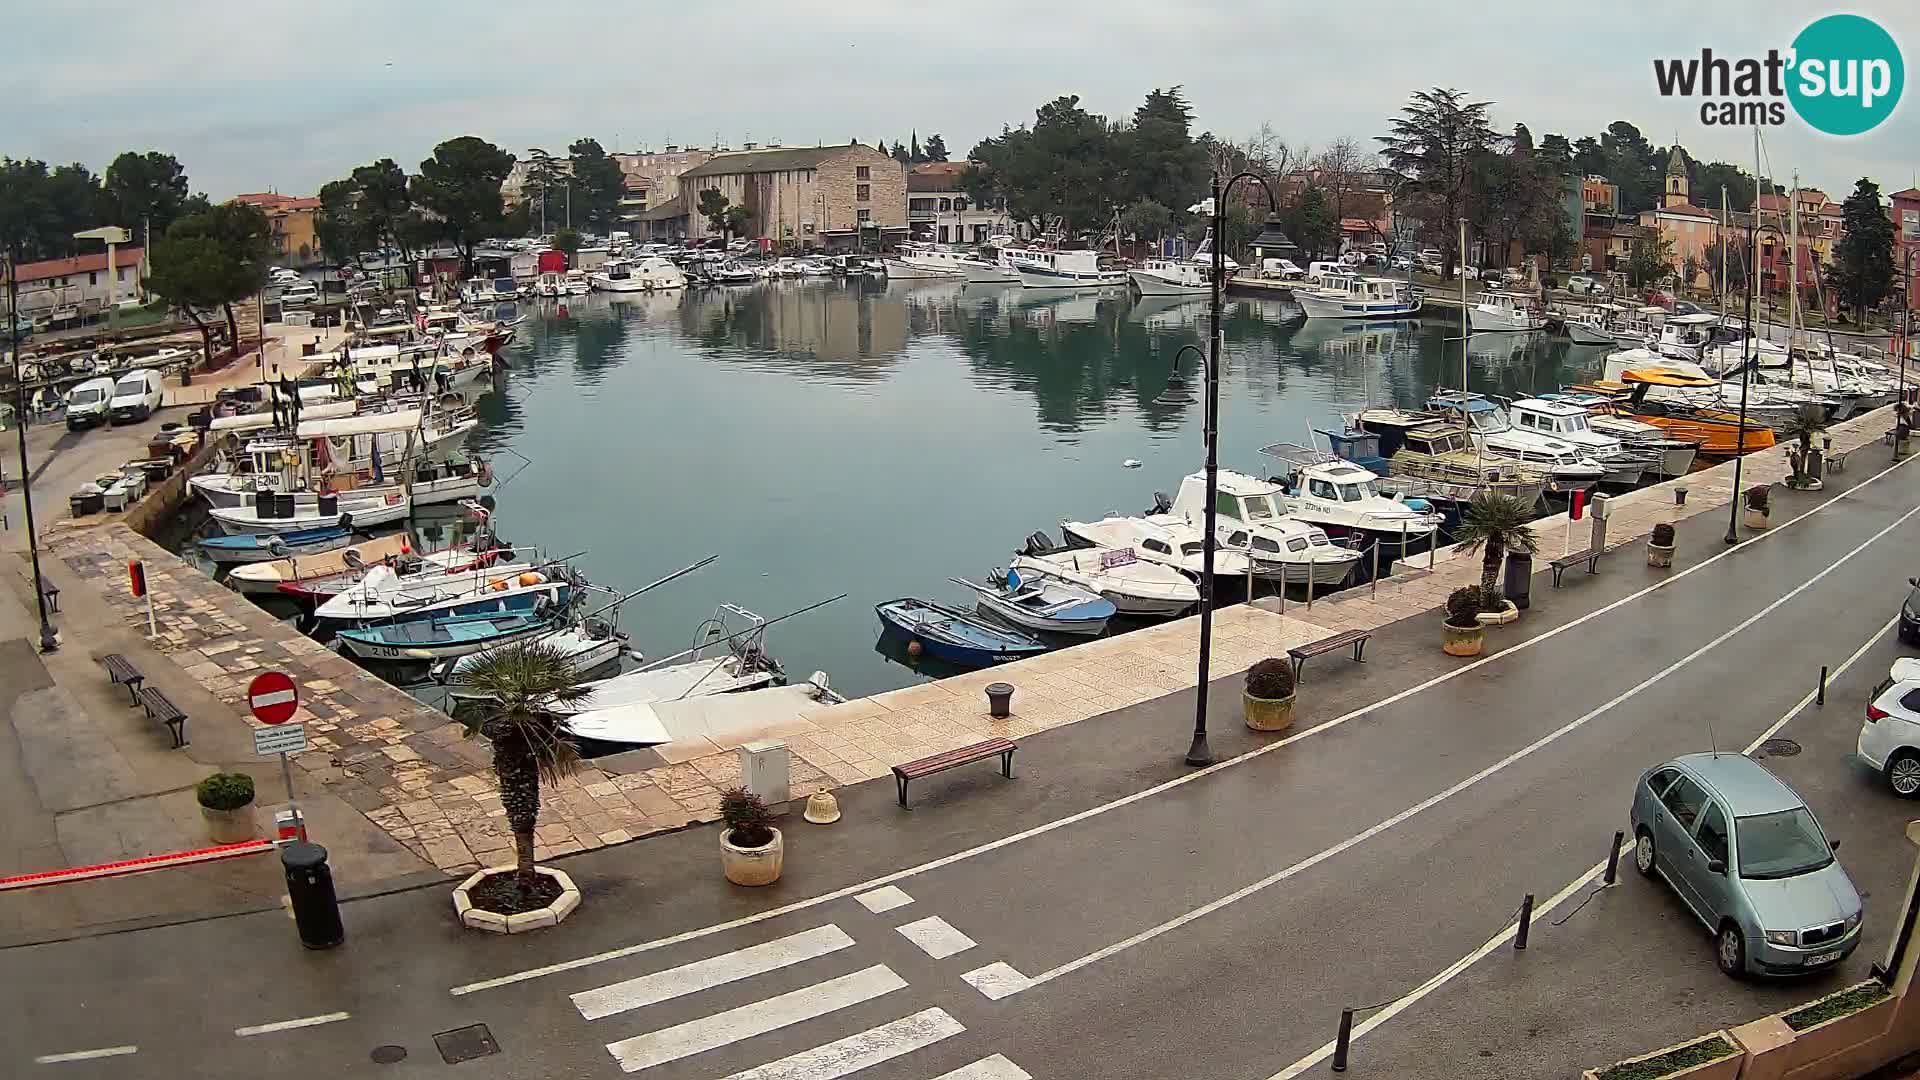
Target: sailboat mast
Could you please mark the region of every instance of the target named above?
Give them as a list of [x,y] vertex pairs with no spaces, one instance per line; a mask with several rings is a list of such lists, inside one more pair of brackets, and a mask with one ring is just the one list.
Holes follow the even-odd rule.
[[[1461,387],[1463,398],[1469,391],[1469,343],[1471,335],[1471,324],[1466,277],[1462,271],[1460,278],[1461,284],[1462,351],[1461,356]],[[1464,260],[1466,245],[1466,219],[1463,217],[1458,220],[1458,248],[1460,259]]]

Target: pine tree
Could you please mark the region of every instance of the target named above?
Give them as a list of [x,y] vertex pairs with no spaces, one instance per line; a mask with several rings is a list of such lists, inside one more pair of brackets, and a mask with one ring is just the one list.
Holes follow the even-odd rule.
[[1843,205],[1843,237],[1835,249],[1832,261],[1833,283],[1842,305],[1853,308],[1857,322],[1863,318],[1865,310],[1879,304],[1892,290],[1895,278],[1893,255],[1895,236],[1893,221],[1885,214],[1877,185],[1863,176]]

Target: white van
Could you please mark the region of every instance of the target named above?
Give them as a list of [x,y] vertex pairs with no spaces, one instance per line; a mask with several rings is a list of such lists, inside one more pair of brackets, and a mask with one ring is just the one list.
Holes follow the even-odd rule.
[[76,431],[106,422],[115,390],[114,380],[110,378],[95,378],[79,383],[70,390],[66,398],[66,423],[69,431]]
[[114,385],[110,406],[111,423],[144,420],[160,407],[162,396],[162,381],[159,372],[149,369],[141,369],[122,374]]

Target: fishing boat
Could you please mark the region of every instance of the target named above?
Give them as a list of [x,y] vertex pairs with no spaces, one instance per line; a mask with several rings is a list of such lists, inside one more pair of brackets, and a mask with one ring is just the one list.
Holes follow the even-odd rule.
[[244,564],[318,554],[346,547],[352,543],[354,534],[350,529],[334,526],[286,533],[247,534],[204,537],[196,543],[204,557],[218,564]]
[[410,538],[404,532],[368,540],[315,555],[293,556],[237,566],[228,574],[228,582],[240,592],[250,594],[270,594],[290,586],[350,573],[357,576],[365,566],[407,553],[412,550]]
[[1501,291],[1490,291],[1482,294],[1478,302],[1468,308],[1471,329],[1475,332],[1510,332],[1533,333],[1544,328],[1545,320],[1533,303],[1532,298],[1523,294]]
[[529,611],[510,611],[415,619],[338,630],[335,638],[348,653],[363,659],[400,662],[409,661],[433,662],[461,657],[550,632],[557,624],[558,616],[549,610],[538,609]]
[[1350,417],[1344,431],[1320,430],[1333,453],[1386,479],[1380,486],[1384,493],[1391,489],[1399,499],[1422,498],[1456,523],[1467,504],[1483,493],[1500,494],[1535,506],[1549,483],[1548,474],[1511,460],[1488,458],[1477,451],[1465,426],[1454,420],[1395,409],[1368,409]]
[[1025,249],[1010,252],[1008,258],[1023,287],[1037,289],[1104,287],[1125,285],[1129,279],[1110,254],[1093,250]]
[[1011,257],[1016,251],[1023,250],[1003,236],[1007,243],[990,243],[990,248],[979,255],[961,260],[962,270],[967,282],[971,284],[1018,284],[1020,279]]
[[249,497],[245,504],[235,507],[214,507],[208,513],[227,534],[292,533],[327,527],[361,529],[405,520],[411,514],[411,503],[402,490],[388,488],[334,495],[320,495],[311,503],[300,503],[294,494],[261,494]]
[[980,606],[1003,619],[1025,628],[1057,634],[1096,636],[1103,632],[1116,610],[1112,602],[1090,591],[1054,578],[1037,575],[1022,575],[1017,569],[1003,569],[989,575],[989,585],[958,578],[948,579],[975,592]]
[[1071,549],[1053,544],[1045,532],[1031,534],[1010,565],[1022,573],[1055,578],[1093,592],[1109,600],[1120,614],[1150,617],[1167,617],[1181,615],[1199,603],[1199,593],[1193,581],[1174,567],[1141,561],[1131,550],[1094,548]]
[[1612,317],[1618,305],[1601,305],[1575,313],[1567,313],[1562,316],[1562,323],[1570,340],[1577,345],[1612,346],[1616,344],[1615,324]]
[[352,589],[363,582],[371,565],[377,564],[388,568],[403,580],[475,571],[512,562],[515,554],[512,549],[492,546],[491,539],[483,535],[476,543],[425,553],[413,553],[410,549],[376,558],[373,563],[360,562],[336,573],[324,575],[311,575],[278,583],[275,590],[282,595],[316,606]]
[[1628,416],[1661,429],[1668,437],[1696,443],[1699,457],[1725,459],[1739,453],[1774,447],[1776,441],[1773,429],[1751,415],[1742,427],[1738,412],[1718,407],[1694,406],[1682,400],[1665,400],[1648,397],[1655,388],[1716,388],[1719,384],[1711,378],[1669,371],[1627,369],[1621,373],[1622,382],[1606,380],[1575,385],[1568,390],[1605,400],[1605,405],[1589,404],[1590,411],[1604,407],[1616,416]]
[[1297,283],[1292,290],[1294,299],[1308,319],[1323,318],[1358,319],[1385,318],[1405,318],[1419,314],[1422,303],[1407,282],[1395,279],[1361,276],[1356,274],[1328,272],[1321,275],[1315,284]]
[[[1284,583],[1330,585],[1347,581],[1359,559],[1359,553],[1332,543],[1326,531],[1307,521],[1289,517],[1281,486],[1232,470],[1219,470],[1216,479],[1216,540],[1222,547],[1250,558],[1254,576]],[[1205,474],[1196,473],[1184,478],[1173,501],[1157,491],[1149,522],[1177,518],[1197,529],[1205,529]]]
[[[1062,521],[1062,539],[1071,547],[1092,547],[1131,551],[1142,560],[1175,567],[1197,582],[1202,576],[1204,564],[1203,533],[1182,517],[1166,515],[1157,520],[1141,517],[1112,516],[1092,522]],[[1216,577],[1245,578],[1251,569],[1248,555],[1242,551],[1224,550],[1216,545],[1213,572]]]
[[[614,627],[600,619],[586,618],[539,635],[530,640],[557,652],[571,669],[579,674],[592,672],[623,657],[640,658],[640,654],[631,648],[628,638]],[[435,681],[447,686],[450,696],[462,700],[482,700],[486,695],[465,683],[461,678],[486,656],[486,650],[436,664],[430,673]]]
[[913,598],[903,598],[879,603],[875,609],[885,632],[919,644],[925,653],[946,662],[969,667],[983,667],[1012,661],[1044,652],[1049,646],[1032,636],[992,623],[968,613],[930,601]]
[[1713,342],[1713,328],[1720,323],[1720,317],[1707,311],[1689,314],[1668,316],[1660,327],[1655,347],[1659,353],[1673,358],[1695,362],[1701,359],[1703,350]]
[[1290,517],[1317,526],[1336,539],[1345,539],[1349,547],[1357,550],[1377,542],[1398,557],[1432,543],[1444,518],[1422,500],[1401,501],[1381,494],[1374,472],[1323,451],[1291,443],[1277,443],[1261,448],[1261,453],[1281,463],[1277,479],[1285,491],[1284,505]]
[[942,246],[907,241],[901,244],[898,255],[884,259],[884,275],[890,280],[947,279],[963,279],[971,256],[966,252]]
[[572,583],[563,573],[548,574],[528,564],[511,564],[479,570],[404,578],[385,565],[371,568],[362,582],[318,605],[314,618],[323,623],[369,624],[444,616],[532,610],[541,599],[560,606],[568,600]]
[[1163,259],[1149,259],[1141,267],[1128,271],[1128,277],[1142,296],[1187,296],[1208,294],[1211,290],[1209,269],[1187,261]]
[[1549,473],[1556,490],[1563,492],[1588,489],[1607,475],[1607,469],[1591,456],[1571,443],[1541,433],[1516,427],[1505,405],[1479,394],[1444,390],[1430,397],[1427,404],[1430,410],[1465,421],[1476,447],[1488,456],[1512,459]]

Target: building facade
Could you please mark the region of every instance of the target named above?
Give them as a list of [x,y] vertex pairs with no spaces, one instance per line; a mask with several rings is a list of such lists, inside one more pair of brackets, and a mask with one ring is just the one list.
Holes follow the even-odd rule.
[[[20,313],[38,322],[49,320],[57,322],[78,321],[104,312],[113,304],[145,300],[141,284],[144,249],[137,247],[117,247],[114,253],[114,270],[108,273],[106,251],[74,257],[19,265],[18,305]],[[0,290],[7,284],[7,265],[0,262]]]
[[[1682,150],[1677,146],[1672,151],[1666,173],[1662,206],[1639,213],[1639,224],[1671,246],[1669,264],[1685,287],[1711,287],[1712,279],[1708,271],[1712,247],[1720,236],[1722,225],[1719,213],[1691,204],[1687,160]],[[1686,274],[1689,267],[1694,271],[1691,275]]]
[[313,197],[294,197],[269,192],[245,194],[234,197],[231,202],[254,206],[265,214],[269,222],[271,243],[276,262],[285,265],[305,265],[319,260],[320,254],[316,234],[316,215],[320,207],[320,199]]
[[1896,279],[1905,283],[1909,310],[1920,311],[1920,280],[1915,280],[1913,275],[1920,275],[1920,188],[1910,188],[1891,194],[1890,199],[1890,214],[1895,230]]
[[639,191],[645,191],[644,202],[651,205],[667,202],[680,194],[679,178],[688,171],[704,164],[722,151],[716,149],[686,148],[670,144],[664,151],[610,154],[628,180],[628,189],[630,196]]
[[1022,236],[1024,230],[1007,214],[1004,198],[982,203],[968,196],[961,183],[961,177],[970,162],[932,162],[911,166],[906,176],[908,204],[907,217],[913,239],[946,244],[986,244],[990,237],[998,235]]
[[690,241],[720,236],[698,206],[705,190],[716,190],[733,206],[744,206],[749,213],[747,236],[767,240],[774,246],[842,251],[890,246],[906,238],[908,230],[906,169],[900,162],[871,148],[855,143],[842,146],[764,149],[719,155],[679,175],[680,195],[686,207],[685,234]]
[[[1814,291],[1816,266],[1824,273],[1844,232],[1843,206],[1816,188],[1806,188],[1784,194],[1763,193],[1756,199],[1756,236],[1760,261],[1760,280],[1765,292],[1784,293],[1796,276],[1804,295]],[[1830,292],[1830,283],[1822,281],[1821,286]]]

